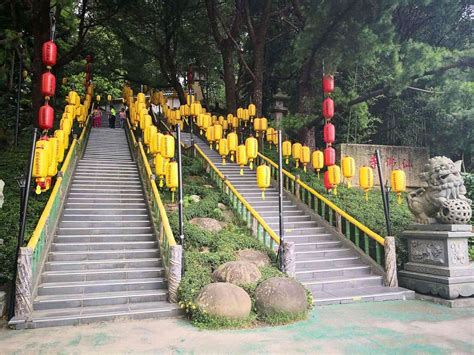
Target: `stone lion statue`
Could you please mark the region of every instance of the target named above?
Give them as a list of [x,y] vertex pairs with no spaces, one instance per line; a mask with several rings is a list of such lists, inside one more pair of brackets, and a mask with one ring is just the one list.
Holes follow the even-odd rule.
[[427,183],[427,187],[417,189],[407,195],[407,199],[408,207],[414,215],[416,223],[427,224],[441,223],[446,224],[469,224],[472,214],[471,201],[465,197],[466,191],[463,179],[460,173],[462,160],[454,163],[451,159],[443,156],[438,156],[430,159],[424,167],[424,171],[420,175],[421,179]]

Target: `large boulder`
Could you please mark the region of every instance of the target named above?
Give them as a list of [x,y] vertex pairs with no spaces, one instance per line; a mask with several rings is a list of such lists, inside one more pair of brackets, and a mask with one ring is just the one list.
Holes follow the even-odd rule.
[[196,303],[199,309],[204,312],[211,315],[235,319],[242,319],[249,316],[251,309],[251,300],[249,295],[242,288],[230,283],[212,283],[202,288],[196,299]]
[[214,281],[219,282],[226,282],[231,283],[237,285],[242,285],[254,283],[258,281],[262,276],[260,271],[256,265],[252,263],[244,261],[233,261],[222,264],[214,271],[213,276]]
[[190,220],[189,223],[193,224],[207,230],[211,232],[219,232],[226,225],[224,225],[216,219],[204,217],[197,217]]
[[199,202],[201,201],[201,197],[197,195],[190,195],[190,200],[195,203]]
[[270,265],[270,259],[267,254],[261,251],[250,249],[244,249],[246,250],[241,250],[237,252],[237,260],[240,261],[244,261],[249,262],[255,264],[258,268]]
[[298,313],[306,311],[308,308],[308,303],[304,286],[292,278],[278,277],[273,277],[263,282],[256,288],[255,295],[255,303],[258,312],[263,315],[272,315],[280,313]]

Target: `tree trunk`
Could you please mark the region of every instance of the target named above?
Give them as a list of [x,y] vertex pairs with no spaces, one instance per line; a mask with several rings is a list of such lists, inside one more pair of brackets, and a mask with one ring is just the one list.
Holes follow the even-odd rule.
[[223,68],[225,89],[226,103],[226,107],[228,112],[235,114],[237,108],[236,91],[236,87],[234,71],[233,49],[233,45],[231,41],[227,40],[222,43],[221,49],[221,53],[223,61]]
[[32,123],[37,126],[37,120],[39,109],[42,106],[44,99],[41,94],[41,75],[43,71],[42,54],[42,47],[43,43],[49,40],[50,36],[49,11],[50,11],[50,0],[36,0],[32,2],[32,12],[34,21],[32,21],[32,31],[34,42],[31,63],[32,61],[32,78],[33,82],[32,103]]
[[254,63],[253,72],[255,76],[253,83],[252,101],[256,106],[256,114],[259,118],[262,114],[263,90],[264,64],[265,43],[265,39],[255,44],[254,51]]

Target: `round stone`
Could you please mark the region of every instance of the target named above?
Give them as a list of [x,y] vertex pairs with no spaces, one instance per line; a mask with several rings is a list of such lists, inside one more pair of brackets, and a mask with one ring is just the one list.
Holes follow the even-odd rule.
[[236,319],[242,319],[249,316],[251,309],[251,300],[249,295],[242,288],[230,283],[214,283],[207,285],[201,289],[196,299],[196,304],[200,310],[208,314],[221,317]]
[[297,281],[291,278],[277,277],[273,277],[261,283],[257,288],[255,292],[255,303],[258,313],[265,315],[272,315],[282,313],[298,313],[306,311],[308,308],[308,303],[306,295],[306,291],[303,285]]
[[270,265],[270,259],[267,254],[261,251],[250,249],[245,249],[237,252],[237,260],[240,261],[244,261],[249,262],[254,264],[258,267],[262,267]]
[[256,265],[252,263],[245,261],[232,261],[221,265],[214,271],[213,276],[214,281],[219,282],[226,282],[231,283],[237,285],[242,285],[254,283],[258,281],[262,276],[260,271]]
[[196,217],[188,222],[192,224],[198,226],[211,232],[219,232],[226,225],[224,225],[216,219],[204,217]]

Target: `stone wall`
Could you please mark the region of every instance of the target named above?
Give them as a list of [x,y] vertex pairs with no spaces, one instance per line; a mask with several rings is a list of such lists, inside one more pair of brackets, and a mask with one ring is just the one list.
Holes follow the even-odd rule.
[[[419,175],[422,171],[423,166],[429,160],[429,153],[427,148],[400,146],[374,145],[362,144],[342,144],[336,148],[339,155],[339,162],[345,156],[350,156],[355,159],[356,169],[356,176],[352,179],[353,184],[358,185],[358,170],[360,166],[370,166],[376,169],[375,149],[379,149],[382,163],[382,172],[385,180],[389,180],[391,171],[395,169],[401,169],[405,171],[407,180],[407,187],[418,187],[426,185],[420,180]],[[379,186],[379,177],[375,169],[374,173],[374,184]]]

